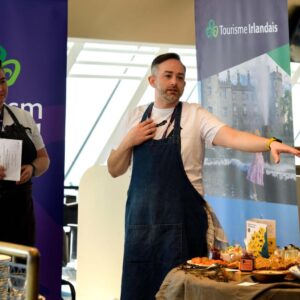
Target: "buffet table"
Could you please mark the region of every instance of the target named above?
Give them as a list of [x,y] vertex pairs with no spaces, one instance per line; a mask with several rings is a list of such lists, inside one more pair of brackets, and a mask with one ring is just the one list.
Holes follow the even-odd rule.
[[292,280],[273,283],[258,283],[254,285],[248,285],[255,282],[254,281],[251,275],[242,276],[240,281],[233,281],[223,282],[218,278],[210,279],[215,276],[206,276],[209,274],[197,273],[197,270],[189,270],[181,266],[170,271],[164,280],[156,296],[156,300],[228,300],[250,300],[254,299],[260,300],[264,299],[281,300],[289,299],[290,300],[300,300],[300,280]]

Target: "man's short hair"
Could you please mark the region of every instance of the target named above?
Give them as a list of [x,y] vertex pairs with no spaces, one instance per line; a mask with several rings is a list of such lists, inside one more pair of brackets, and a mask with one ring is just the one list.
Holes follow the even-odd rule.
[[168,53],[162,54],[156,57],[152,62],[151,66],[151,70],[152,74],[154,73],[154,69],[160,64],[167,60],[172,59],[178,60],[183,66],[185,71],[186,69],[186,68],[183,64],[180,58],[180,56],[176,53],[170,53],[172,52]]
[[2,69],[2,60],[0,60],[0,69]]

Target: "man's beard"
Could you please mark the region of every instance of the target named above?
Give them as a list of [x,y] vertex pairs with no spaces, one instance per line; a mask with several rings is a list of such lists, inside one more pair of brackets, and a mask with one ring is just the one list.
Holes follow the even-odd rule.
[[161,91],[161,94],[160,92],[162,99],[164,99],[167,103],[172,104],[177,103],[179,100],[181,96],[181,92],[180,94],[179,90],[176,90],[176,92],[173,92],[173,93],[168,90],[163,90],[165,91]]

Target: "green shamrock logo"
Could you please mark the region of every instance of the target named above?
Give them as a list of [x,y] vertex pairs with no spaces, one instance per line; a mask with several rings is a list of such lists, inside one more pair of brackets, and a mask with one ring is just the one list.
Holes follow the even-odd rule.
[[8,86],[12,86],[15,82],[17,79],[19,75],[21,70],[21,66],[19,61],[15,59],[12,59],[6,60],[7,54],[7,52],[4,47],[0,46],[0,59],[2,62],[2,67],[4,71],[7,80],[7,84]]
[[206,32],[206,36],[210,39],[215,38],[218,36],[218,27],[213,19],[211,19],[210,21],[209,19],[205,32]]

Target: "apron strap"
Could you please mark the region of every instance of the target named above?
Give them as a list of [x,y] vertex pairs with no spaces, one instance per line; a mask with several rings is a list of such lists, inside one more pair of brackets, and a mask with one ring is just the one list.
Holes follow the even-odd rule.
[[174,132],[175,136],[180,136],[180,131],[181,129],[180,124],[182,108],[182,102],[178,102],[178,103],[175,109],[175,113],[174,120],[175,120],[174,127]]
[[20,125],[20,124],[18,120],[10,108],[6,105],[4,105],[5,108],[8,112],[16,125]]
[[25,129],[30,131],[31,133],[31,129],[29,127],[25,127],[19,123],[19,122],[15,115],[10,108],[6,105],[4,105],[5,108],[8,112],[16,125],[24,128]]
[[154,104],[154,102],[152,102],[152,104],[151,102],[145,111],[142,117],[141,122],[145,121],[145,120],[151,116],[151,114]]
[[[182,102],[179,101],[175,108],[174,109],[174,113],[172,114],[172,118],[174,115],[174,122],[175,120],[174,127],[174,134],[178,136],[180,136],[180,129],[181,131],[180,123],[182,108]],[[151,116],[151,114],[154,104],[154,102],[153,102],[149,104],[142,117],[141,122],[145,121],[145,120]],[[173,120],[172,121],[173,123]]]

